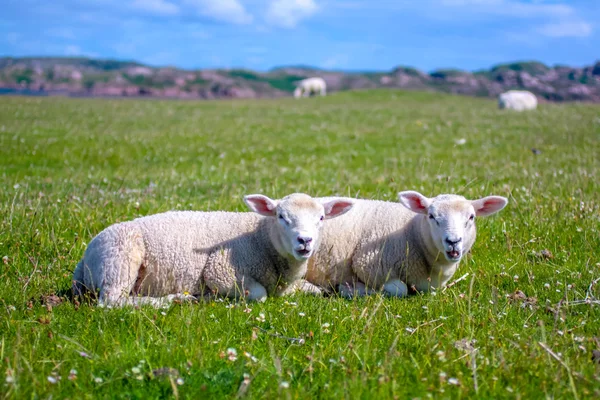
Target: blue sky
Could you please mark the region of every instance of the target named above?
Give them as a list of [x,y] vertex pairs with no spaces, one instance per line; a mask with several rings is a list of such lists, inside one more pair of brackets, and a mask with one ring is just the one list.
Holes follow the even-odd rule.
[[426,71],[442,68],[479,69],[514,60],[538,60],[548,64],[589,65],[600,58],[600,0],[595,0],[316,0],[0,0],[0,56],[82,56],[134,60],[153,65],[171,65],[186,68],[242,67],[265,71],[275,66],[304,64],[330,69],[355,70],[387,70],[399,65],[413,66]]

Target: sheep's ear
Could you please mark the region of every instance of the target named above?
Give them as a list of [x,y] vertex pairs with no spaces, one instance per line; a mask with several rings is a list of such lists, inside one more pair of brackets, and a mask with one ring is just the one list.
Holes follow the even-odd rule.
[[508,204],[508,200],[506,198],[499,196],[489,196],[484,198],[476,200],[470,201],[475,210],[476,216],[488,216],[498,212],[504,208]]
[[331,200],[322,204],[325,212],[324,219],[329,219],[337,217],[349,211],[354,205],[354,201],[349,199],[334,199],[336,200]]
[[415,191],[404,191],[398,193],[398,197],[401,204],[412,211],[416,213],[427,214],[427,210],[431,203],[430,199]]
[[255,212],[261,215],[269,217],[276,215],[277,202],[273,200],[266,196],[258,194],[254,194],[252,195],[248,195],[244,197],[244,201],[251,211]]

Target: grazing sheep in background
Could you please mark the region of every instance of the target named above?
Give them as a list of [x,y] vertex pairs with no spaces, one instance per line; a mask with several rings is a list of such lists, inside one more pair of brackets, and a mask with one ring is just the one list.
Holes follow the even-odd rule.
[[532,93],[528,91],[510,90],[504,93],[503,93],[498,96],[498,105],[500,109],[510,109],[518,111],[531,110],[536,109],[537,105],[537,100],[536,96]]
[[[443,287],[454,274],[463,255],[469,251],[476,238],[475,216],[486,216],[494,214],[506,206],[507,198],[491,196],[471,201],[456,195],[440,195],[431,199],[413,191],[399,192],[400,203],[357,199],[352,210],[342,217],[327,223],[323,228],[321,245],[309,263],[306,280],[321,287],[337,288],[341,294],[347,297],[368,294],[373,289],[382,289],[388,294],[400,297],[408,295],[408,286],[420,291]],[[326,197],[319,200],[326,201]]]
[[304,97],[308,97],[313,94],[317,95],[318,94],[322,96],[326,96],[326,83],[324,79],[317,77],[312,78],[308,78],[298,82],[297,87],[294,92],[294,98]]
[[332,199],[321,202],[305,194],[292,194],[278,201],[259,194],[245,196],[244,201],[253,212],[210,212],[174,211],[147,216],[110,226],[101,232],[89,243],[83,258],[77,266],[73,278],[74,294],[80,294],[86,290],[99,290],[99,305],[149,304],[156,306],[167,305],[175,298],[189,298],[183,293],[202,294],[205,286],[216,294],[237,298],[245,297],[249,300],[264,300],[267,295],[284,295],[297,289],[320,294],[320,289],[300,280],[305,274],[308,260],[318,246],[322,220],[336,217],[348,211],[353,205],[352,199]]

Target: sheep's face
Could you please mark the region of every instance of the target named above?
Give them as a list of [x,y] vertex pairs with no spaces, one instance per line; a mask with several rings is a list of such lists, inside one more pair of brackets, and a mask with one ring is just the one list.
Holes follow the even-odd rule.
[[267,217],[276,218],[274,243],[279,252],[292,256],[298,260],[306,260],[316,251],[320,237],[320,230],[324,220],[336,217],[345,213],[350,210],[354,203],[348,199],[334,199],[322,202],[305,194],[297,193],[284,197],[281,201],[274,200],[262,195],[251,195],[245,196],[244,200],[251,210]]
[[399,199],[402,204],[411,210],[426,216],[432,241],[439,252],[443,254],[447,261],[454,263],[460,261],[464,254],[469,251],[475,240],[476,234],[475,217],[492,215],[505,207],[508,199],[498,196],[490,196],[476,200],[468,200],[461,196],[453,195],[440,195],[431,199],[413,191],[399,192]]

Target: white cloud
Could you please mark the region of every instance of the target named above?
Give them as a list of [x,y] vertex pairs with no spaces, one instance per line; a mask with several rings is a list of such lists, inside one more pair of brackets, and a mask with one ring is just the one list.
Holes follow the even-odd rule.
[[247,24],[253,21],[252,15],[248,13],[242,4],[237,0],[186,0],[185,2],[189,5],[195,8],[200,15],[224,22],[236,24]]
[[545,36],[557,38],[566,37],[588,37],[592,32],[592,25],[583,21],[565,21],[561,22],[546,24],[538,28],[537,32]]
[[545,1],[541,0],[530,2],[519,0],[434,0],[448,10],[454,9],[473,14],[500,17],[528,19],[545,23],[543,25],[520,32],[510,32],[507,36],[510,40],[534,45],[539,43],[540,35],[547,37],[586,37],[592,34],[592,26],[578,17],[576,9],[562,1]]
[[175,15],[179,13],[179,7],[176,5],[171,3],[164,0],[134,0],[131,5],[133,8],[154,14],[166,16]]
[[300,20],[307,18],[314,14],[317,11],[318,7],[314,0],[273,0],[268,7],[266,15],[266,19],[270,24],[287,28],[292,28],[296,26]]
[[465,8],[466,12],[475,13],[497,15],[525,18],[548,17],[562,17],[571,15],[575,12],[572,7],[565,4],[549,3],[543,3],[539,2],[535,3],[527,2],[516,0],[435,0],[439,5],[451,8]]

